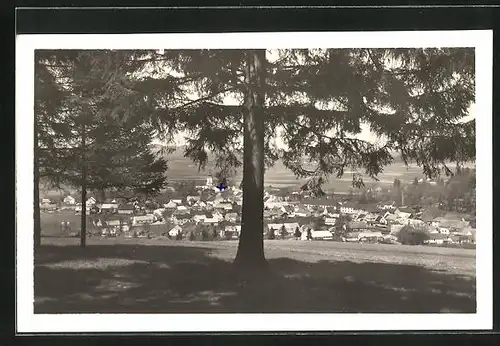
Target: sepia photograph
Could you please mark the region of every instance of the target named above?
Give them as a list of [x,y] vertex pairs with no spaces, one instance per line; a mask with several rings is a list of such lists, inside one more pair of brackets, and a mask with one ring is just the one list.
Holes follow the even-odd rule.
[[17,42],[17,95],[16,111],[17,171],[17,301],[19,324],[29,331],[182,331],[418,329],[491,328],[492,257],[491,188],[478,182],[491,180],[491,116],[492,33],[487,31],[406,32],[99,35],[21,35]]

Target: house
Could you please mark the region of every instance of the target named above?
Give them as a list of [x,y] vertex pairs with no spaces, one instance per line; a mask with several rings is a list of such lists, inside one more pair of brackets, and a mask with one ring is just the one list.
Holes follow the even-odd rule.
[[122,204],[124,205],[119,205],[118,210],[118,214],[125,215],[132,215],[134,212],[135,208],[133,204]]
[[155,219],[154,215],[150,214],[145,214],[147,215],[135,216],[132,219],[132,226],[137,226],[154,223]]
[[378,215],[376,219],[375,220],[376,223],[382,225],[387,225],[388,223],[387,219],[382,215]]
[[215,203],[214,208],[216,209],[225,210],[229,211],[233,209],[232,204],[228,203]]
[[399,232],[404,226],[405,225],[397,224],[391,224],[389,227],[390,234],[395,234],[399,233]]
[[186,201],[189,202],[196,202],[200,201],[200,196],[199,196],[190,195],[186,197]]
[[242,234],[241,233],[241,225],[232,225],[228,226],[225,226],[224,230],[225,232],[229,232],[236,233],[238,235]]
[[324,223],[325,221],[325,225],[334,225],[336,224],[336,220],[338,219],[334,218],[326,217]]
[[434,219],[434,222],[438,224],[437,225],[438,227],[447,228],[451,231],[451,230],[455,231],[459,231],[465,229],[469,227],[469,222],[462,219],[463,220],[455,220],[447,219],[444,217],[439,217]]
[[311,237],[315,240],[329,240],[333,239],[333,235],[330,231],[322,230],[313,230],[315,231],[311,231]]
[[307,217],[311,216],[311,212],[306,209],[303,207],[297,207],[295,210],[295,216],[298,217]]
[[430,238],[427,240],[423,242],[426,244],[442,244],[446,242],[450,242],[449,235],[445,234],[437,233],[435,234],[430,234]]
[[375,223],[379,216],[380,215],[369,212],[364,216],[364,220],[368,223]]
[[204,219],[203,222],[204,225],[214,225],[219,223],[220,222],[219,219],[214,217],[210,218],[208,218],[208,217]]
[[408,209],[404,208],[398,208],[394,211],[394,215],[399,218],[402,219],[408,219],[412,217],[413,216],[413,212]]
[[235,222],[236,222],[238,218],[238,214],[236,213],[227,213],[224,218],[226,221]]
[[178,205],[182,204],[182,200],[180,199],[173,199],[170,201]]
[[179,225],[175,225],[168,233],[168,235],[171,237],[175,237],[182,233],[182,227],[179,226]]
[[111,212],[111,213],[117,211],[118,209],[118,204],[116,203],[104,203],[99,206],[99,211],[100,213]]
[[[40,204],[40,209],[43,210],[55,210],[57,209],[57,205],[55,204]],[[87,210],[91,209],[89,208],[91,207],[87,207]],[[76,208],[75,206],[75,210],[76,212]],[[80,210],[81,212],[81,208],[80,206]]]
[[377,240],[382,240],[384,237],[382,233],[380,232],[363,232],[358,235],[358,238],[363,241],[364,240],[372,240],[376,239]]
[[178,210],[176,211],[184,212],[188,212],[188,208],[186,206],[182,205],[178,205],[176,209]]
[[218,220],[218,222],[220,222],[224,220],[224,216],[218,211],[215,211],[212,213],[212,217]]
[[353,221],[348,223],[348,227],[350,230],[357,231],[366,230],[372,228],[366,222],[358,221]]
[[358,242],[359,240],[359,234],[362,232],[348,232],[342,239],[343,241],[348,242]]
[[51,204],[51,200],[46,198],[43,198],[40,203],[43,204]]
[[340,206],[340,213],[344,214],[348,214],[350,215],[355,214],[359,212],[359,210],[355,204],[349,203],[345,203]]
[[175,209],[177,208],[177,204],[171,200],[170,202],[169,200],[169,203],[162,205],[165,207],[163,208],[170,209]]
[[63,199],[63,203],[71,205],[74,205],[76,202],[75,198],[71,196],[67,196]]
[[97,201],[96,200],[94,197],[89,197],[86,202],[87,205],[92,205],[96,204]]
[[122,227],[122,221],[119,219],[110,219],[112,220],[107,220],[105,223],[109,230],[113,230],[114,232],[115,233],[120,231]]
[[284,226],[288,233],[293,234],[298,227],[299,229],[299,224],[297,223],[293,223],[289,222],[287,223],[283,223]]
[[195,214],[192,219],[194,222],[199,223],[204,221],[207,217],[205,214]]
[[266,219],[274,219],[278,217],[279,216],[276,212],[275,210],[264,210],[263,217]]

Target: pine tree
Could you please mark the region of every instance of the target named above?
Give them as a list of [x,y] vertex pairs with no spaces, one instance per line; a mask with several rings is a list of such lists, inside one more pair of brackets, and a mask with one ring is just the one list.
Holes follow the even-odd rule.
[[[56,51],[49,52],[41,51],[36,60],[40,76],[37,80],[35,92],[36,104],[44,105],[49,102],[56,102],[57,108],[52,107],[51,117],[46,116],[42,107],[35,109],[38,127],[35,132],[42,141],[38,141],[39,147],[36,157],[35,172],[39,171],[41,176],[47,178],[57,186],[64,183],[81,188],[83,206],[85,202],[87,189],[98,191],[103,196],[106,189],[118,191],[131,190],[137,193],[152,194],[158,193],[165,183],[166,162],[162,158],[158,159],[150,149],[149,145],[155,130],[149,120],[148,108],[141,94],[124,92],[120,85],[108,83],[113,71],[123,73],[128,71],[118,64],[120,55],[114,55],[107,51],[86,51],[78,52]],[[86,209],[82,207],[81,245],[85,246],[86,220]],[[49,82],[55,90],[51,94],[45,91]],[[56,90],[59,97],[53,101]],[[40,213],[35,209],[35,218]]]
[[[323,194],[321,186],[333,177],[342,177],[347,169],[352,170],[352,182],[355,187],[363,187],[365,177],[376,179],[386,165],[393,161],[393,152],[398,151],[405,163],[416,162],[427,177],[435,177],[443,171],[450,173],[449,162],[460,164],[475,159],[475,121],[461,122],[474,98],[474,51],[468,48],[426,49],[288,49],[277,51],[277,59],[267,59],[265,50],[199,50],[167,51],[162,55],[152,52],[118,52],[138,72],[148,69],[148,75],[120,73],[112,75],[107,79],[109,85],[118,85],[142,95],[152,110],[151,118],[169,141],[175,133],[188,133],[186,155],[203,168],[210,152],[214,155],[218,171],[243,165],[243,203],[242,230],[235,264],[253,268],[266,266],[263,249],[263,170],[279,159],[298,177],[308,179],[303,186],[317,196]],[[366,123],[373,132],[385,140],[380,143],[371,143],[355,137]],[[279,149],[273,141],[279,135],[286,149]],[[226,102],[230,95],[234,102]]]

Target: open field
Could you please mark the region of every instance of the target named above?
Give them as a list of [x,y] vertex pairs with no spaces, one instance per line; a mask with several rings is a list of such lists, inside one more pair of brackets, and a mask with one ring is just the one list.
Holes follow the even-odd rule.
[[133,312],[191,313],[200,312],[400,312],[404,313],[431,312],[475,312],[475,250],[371,244],[359,244],[328,242],[309,242],[289,240],[265,241],[265,251],[272,270],[270,275],[255,281],[244,282],[231,264],[237,250],[237,241],[200,242],[136,239],[88,239],[89,247],[84,249],[77,246],[79,240],[70,238],[44,238],[42,247],[35,256],[35,313],[65,313],[99,312],[106,313]]
[[[188,159],[183,157],[181,151],[177,150],[174,154],[167,156],[169,166],[167,174],[169,180],[193,180],[203,182],[212,168],[208,162],[206,169],[199,172],[196,166]],[[395,178],[399,178],[403,182],[409,183],[416,177],[423,177],[422,169],[417,166],[412,165],[407,168],[401,160],[396,160],[394,163],[386,167],[380,175],[378,184],[383,185],[389,185],[393,184]],[[281,162],[277,162],[274,166],[266,170],[264,179],[265,186],[282,187],[300,185],[305,180],[296,178],[293,173],[284,166]],[[352,180],[352,175],[346,172],[344,176],[340,179],[332,177],[324,186],[326,190],[334,189],[335,191],[342,192],[348,191],[351,186]],[[242,177],[242,170],[240,170],[234,179],[238,184]],[[365,183],[370,184],[375,182],[368,178]]]

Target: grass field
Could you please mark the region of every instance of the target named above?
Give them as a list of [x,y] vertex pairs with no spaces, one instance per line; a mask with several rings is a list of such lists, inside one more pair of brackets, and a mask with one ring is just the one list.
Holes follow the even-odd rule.
[[265,252],[272,269],[270,275],[255,281],[244,281],[231,264],[237,249],[237,241],[200,242],[136,239],[89,239],[87,249],[79,248],[76,238],[44,238],[42,248],[35,254],[35,313],[120,313],[131,312],[142,313],[155,312],[168,313],[225,312],[392,312],[407,313],[430,312],[475,312],[475,250],[371,244],[359,244],[328,242],[309,242],[289,240],[265,241]]
[[[167,173],[168,179],[173,180],[194,180],[203,182],[210,171],[214,169],[209,162],[205,170],[199,172],[196,166],[190,160],[183,157],[181,150],[177,150],[176,152],[166,157],[168,161],[169,167]],[[393,184],[395,178],[399,178],[403,182],[409,183],[416,177],[423,177],[422,169],[414,165],[407,167],[400,160],[396,160],[393,164],[387,166],[379,177],[380,180],[377,184],[384,185],[388,185]],[[281,162],[277,162],[274,166],[266,170],[265,175],[265,186],[282,187],[300,185],[305,180],[296,178],[291,171],[286,168]],[[352,175],[348,172],[341,178],[336,178],[332,177],[324,186],[326,190],[334,189],[335,191],[342,192],[348,191],[351,186],[352,180]],[[234,179],[238,183],[242,177],[241,168]],[[370,184],[375,181],[367,179],[365,183]]]

